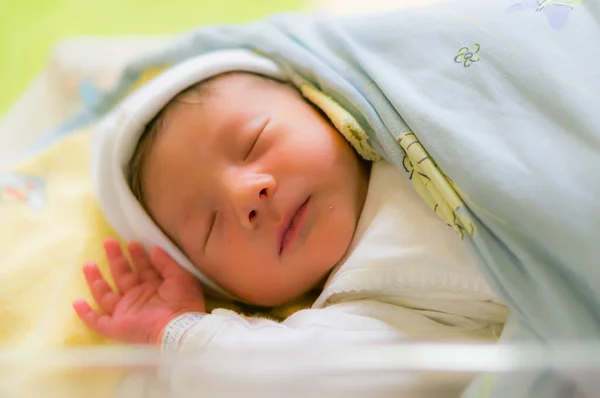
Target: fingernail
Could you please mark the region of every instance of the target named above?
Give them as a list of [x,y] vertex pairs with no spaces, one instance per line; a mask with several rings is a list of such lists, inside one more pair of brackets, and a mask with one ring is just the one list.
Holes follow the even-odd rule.
[[171,257],[163,248],[156,246],[151,249],[154,251],[156,256],[158,256],[158,259],[164,261],[169,260],[172,258]]
[[159,249],[161,248],[154,246],[151,250],[151,256],[160,258],[164,256],[162,249]]
[[117,243],[118,245],[118,241],[114,238],[107,238],[103,240],[103,244],[104,246],[113,244]]
[[73,300],[72,306],[74,307],[78,307],[86,304],[86,301],[83,299],[78,299],[74,301]]

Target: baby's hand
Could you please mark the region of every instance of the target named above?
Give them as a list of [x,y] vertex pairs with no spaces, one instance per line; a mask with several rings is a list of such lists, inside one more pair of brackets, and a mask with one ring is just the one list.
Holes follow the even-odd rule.
[[129,243],[128,250],[135,268],[131,268],[117,241],[111,239],[103,242],[111,273],[114,279],[118,292],[114,292],[103,278],[96,264],[87,264],[82,268],[93,297],[103,314],[94,311],[85,300],[74,301],[73,307],[83,322],[92,329],[107,338],[127,343],[142,344],[153,344],[157,343],[161,333],[171,319],[180,314],[187,312],[205,312],[204,298],[199,282],[192,275],[177,264],[170,256],[160,249],[153,249],[150,257],[139,243]]

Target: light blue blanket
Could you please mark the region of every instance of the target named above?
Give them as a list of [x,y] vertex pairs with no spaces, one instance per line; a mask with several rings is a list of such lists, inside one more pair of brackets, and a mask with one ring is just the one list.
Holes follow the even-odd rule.
[[[104,112],[118,99],[147,67],[174,63],[198,54],[224,49],[249,48],[273,59],[292,74],[297,74],[333,98],[356,118],[369,135],[372,146],[385,158],[404,170],[407,162],[400,141],[411,130],[464,202],[451,207],[452,216],[463,221],[453,224],[479,258],[483,274],[511,310],[511,320],[517,328],[504,338],[508,341],[536,341],[551,345],[561,340],[600,340],[600,2],[595,0],[573,1],[541,0],[480,0],[453,2],[373,16],[330,18],[325,16],[282,15],[245,26],[206,27],[184,35],[169,48],[130,66],[119,87],[90,109],[89,118]],[[557,378],[546,375],[520,383],[504,383],[501,377],[491,386],[472,385],[471,394],[488,393],[494,396],[535,396],[549,388],[563,396],[568,385],[556,389]]]

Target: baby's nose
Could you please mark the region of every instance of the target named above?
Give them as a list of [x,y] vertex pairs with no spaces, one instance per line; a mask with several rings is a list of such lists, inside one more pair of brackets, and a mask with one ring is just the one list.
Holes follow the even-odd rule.
[[268,201],[276,191],[276,183],[273,177],[267,174],[255,174],[239,179],[232,190],[233,204],[237,217],[240,223],[244,228],[251,229],[255,228],[258,221],[264,217],[268,207]]

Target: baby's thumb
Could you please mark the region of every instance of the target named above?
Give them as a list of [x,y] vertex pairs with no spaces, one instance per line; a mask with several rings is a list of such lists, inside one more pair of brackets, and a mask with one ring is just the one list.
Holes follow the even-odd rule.
[[188,272],[182,267],[166,252],[162,249],[158,247],[154,247],[151,251],[151,262],[164,279],[182,275],[183,274],[188,274]]

